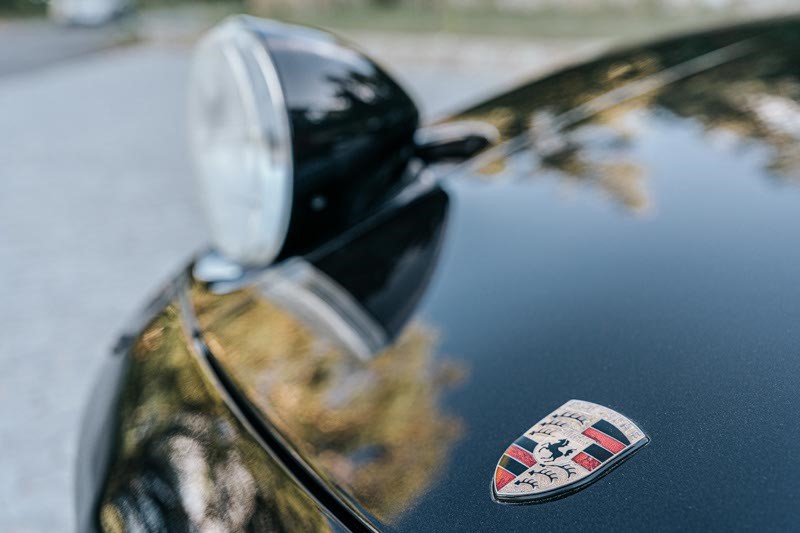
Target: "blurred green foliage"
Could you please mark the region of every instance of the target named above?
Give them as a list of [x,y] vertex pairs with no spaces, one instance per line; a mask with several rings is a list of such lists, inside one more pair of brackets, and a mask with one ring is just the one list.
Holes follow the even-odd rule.
[[4,17],[25,16],[45,14],[46,9],[46,0],[0,0],[0,16]]
[[334,29],[365,29],[375,31],[426,32],[442,31],[456,33],[535,37],[639,37],[651,35],[655,31],[660,33],[673,31],[713,21],[731,20],[742,15],[736,10],[711,10],[700,5],[682,10],[664,8],[664,3],[657,0],[632,0],[624,5],[610,0],[600,0],[590,3],[580,2],[580,10],[575,2],[528,2],[526,7],[512,7],[489,0],[475,0],[470,2],[451,0],[246,0],[247,10],[255,15],[281,19],[290,22]]

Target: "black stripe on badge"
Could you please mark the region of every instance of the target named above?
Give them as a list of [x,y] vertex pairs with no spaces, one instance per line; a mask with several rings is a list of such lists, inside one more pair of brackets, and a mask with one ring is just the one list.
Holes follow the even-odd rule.
[[613,456],[613,453],[600,446],[596,444],[593,444],[583,450],[586,453],[594,457],[601,462],[604,462]]
[[521,448],[526,450],[532,453],[537,445],[538,443],[527,437],[523,435],[517,439],[514,443]]
[[527,470],[527,466],[512,458],[505,454],[500,461],[498,466],[500,466],[517,476],[521,474]]

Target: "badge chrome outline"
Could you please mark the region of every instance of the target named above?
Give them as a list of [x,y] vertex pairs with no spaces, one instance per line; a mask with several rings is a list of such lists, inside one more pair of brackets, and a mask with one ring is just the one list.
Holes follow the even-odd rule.
[[[620,413],[602,405],[586,401],[572,399],[555,409],[523,433],[507,447],[496,464],[491,481],[492,497],[495,502],[505,504],[519,504],[542,503],[571,495],[599,479],[621,464],[634,453],[650,442],[649,436],[634,422]],[[597,455],[609,454],[602,462],[588,453],[587,449],[595,447]],[[504,468],[513,462],[518,473]],[[555,459],[565,458],[566,463],[556,464]],[[513,484],[512,491],[502,489]],[[578,441],[578,446],[572,445],[571,439]],[[543,457],[543,453],[550,453],[550,458]],[[574,473],[569,475],[569,468],[574,468]],[[606,432],[620,432],[612,436]],[[518,488],[524,484],[531,488]],[[599,425],[605,432],[594,427]],[[534,435],[541,441],[531,439]]]

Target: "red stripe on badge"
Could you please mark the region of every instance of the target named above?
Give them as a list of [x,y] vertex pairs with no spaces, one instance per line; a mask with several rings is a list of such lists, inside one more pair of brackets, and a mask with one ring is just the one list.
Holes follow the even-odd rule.
[[593,428],[588,428],[582,433],[586,436],[590,438],[599,444],[604,448],[616,454],[623,450],[626,446],[622,443],[611,437]]
[[506,450],[505,454],[515,459],[523,464],[528,467],[530,467],[536,464],[536,461],[531,453],[513,444]]
[[514,480],[516,476],[501,467],[497,467],[495,475],[495,483],[497,490],[501,489],[510,482]]
[[581,451],[579,454],[572,458],[573,462],[578,464],[588,470],[591,471],[598,467],[601,463],[596,459]]

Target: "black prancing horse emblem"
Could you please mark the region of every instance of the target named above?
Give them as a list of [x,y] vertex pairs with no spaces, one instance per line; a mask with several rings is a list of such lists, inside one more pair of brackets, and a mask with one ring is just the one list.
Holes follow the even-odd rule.
[[561,448],[569,447],[569,440],[565,439],[562,439],[554,443],[550,443],[542,448],[546,449],[551,455],[548,461],[553,461],[561,457],[567,457],[576,450],[569,448],[566,452],[561,451]]

